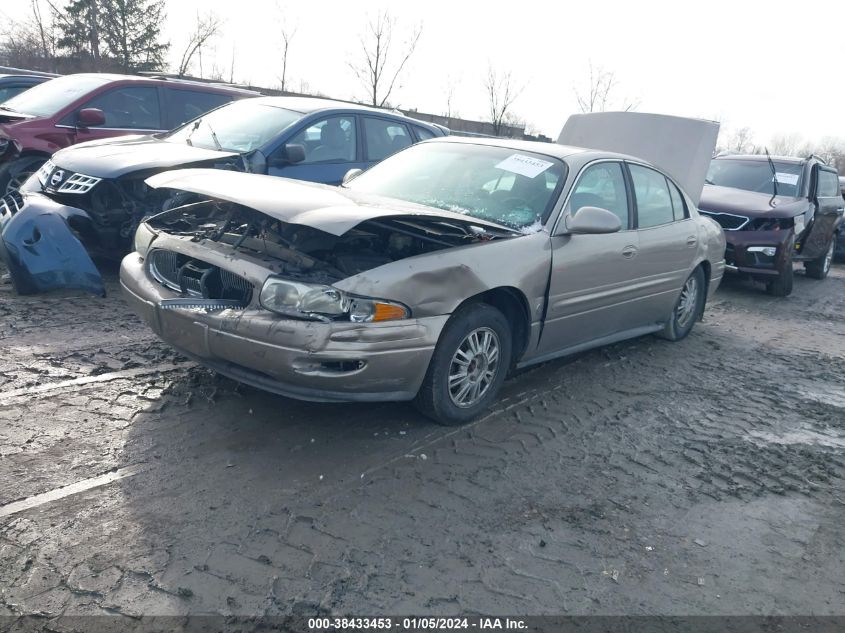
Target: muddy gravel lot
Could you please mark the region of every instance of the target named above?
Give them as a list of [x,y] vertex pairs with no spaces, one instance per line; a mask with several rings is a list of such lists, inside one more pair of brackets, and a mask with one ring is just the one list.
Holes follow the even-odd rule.
[[736,280],[725,282],[691,337],[675,345],[650,336],[537,367],[510,380],[496,411],[466,428],[437,427],[405,405],[319,405],[297,402],[244,387],[190,363],[157,340],[125,307],[112,269],[108,274],[109,297],[102,299],[71,293],[17,298],[5,284],[0,292],[0,615],[183,614],[283,615],[297,613],[417,614],[845,614],[845,266],[839,264],[825,283],[797,275],[795,293],[787,299],[769,298],[760,287]]

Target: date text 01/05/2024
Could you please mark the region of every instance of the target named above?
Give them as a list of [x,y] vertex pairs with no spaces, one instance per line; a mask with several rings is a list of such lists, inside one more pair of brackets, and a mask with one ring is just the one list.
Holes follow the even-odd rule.
[[467,618],[461,617],[406,617],[402,618],[378,617],[353,617],[339,618],[322,617],[308,619],[308,629],[314,631],[359,629],[380,630],[440,630],[444,629],[483,630],[522,630],[527,628],[524,620],[516,618],[482,617]]

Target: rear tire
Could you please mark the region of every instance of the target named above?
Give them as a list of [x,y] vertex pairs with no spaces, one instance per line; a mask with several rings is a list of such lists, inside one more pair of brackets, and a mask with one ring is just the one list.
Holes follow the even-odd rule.
[[827,252],[815,260],[809,261],[804,264],[807,276],[816,279],[821,280],[825,279],[830,271],[833,260],[835,247],[834,240],[832,240]]
[[660,336],[671,341],[678,341],[686,337],[691,331],[695,323],[702,315],[706,293],[706,282],[703,269],[699,266],[690,275],[683,286],[669,319]]
[[460,309],[448,321],[438,341],[422,385],[413,403],[417,410],[439,424],[449,426],[462,425],[477,417],[487,409],[496,398],[510,367],[512,352],[512,336],[509,322],[499,310],[486,304],[476,303]]

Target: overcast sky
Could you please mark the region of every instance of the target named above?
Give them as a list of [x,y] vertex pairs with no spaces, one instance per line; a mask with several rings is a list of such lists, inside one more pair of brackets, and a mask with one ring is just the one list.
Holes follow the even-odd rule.
[[[512,111],[537,131],[555,138],[567,116],[578,110],[573,89],[586,86],[590,64],[615,73],[617,101],[635,100],[639,111],[718,119],[725,128],[751,127],[757,143],[767,143],[775,133],[797,134],[814,141],[826,136],[845,137],[845,1],[821,0],[812,3],[746,0],[666,1],[649,0],[561,2],[534,0],[502,1],[428,0],[422,2],[362,0],[324,0],[312,2],[277,0],[168,0],[163,36],[171,42],[170,61],[176,66],[198,13],[214,11],[223,23],[222,33],[203,53],[203,69],[206,76],[216,65],[228,79],[234,52],[234,80],[273,87],[279,84],[282,18],[297,29],[290,48],[288,76],[295,88],[304,81],[310,89],[338,98],[361,99],[367,95],[346,64],[361,57],[359,39],[368,18],[387,6],[398,23],[395,39],[405,38],[416,24],[422,24],[422,37],[391,102],[400,107],[436,113],[445,112],[447,85],[454,84],[453,111],[466,118],[485,118],[487,103],[482,81],[489,63],[501,71],[511,71],[516,83],[525,86]],[[26,13],[31,0],[0,0],[0,11],[13,19]]]

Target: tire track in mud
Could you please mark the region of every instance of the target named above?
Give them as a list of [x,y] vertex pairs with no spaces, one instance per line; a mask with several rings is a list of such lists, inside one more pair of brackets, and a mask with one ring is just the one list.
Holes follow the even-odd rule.
[[[845,508],[835,502],[845,476],[842,386],[845,382],[845,345],[826,315],[845,308],[845,293],[826,296],[819,285],[796,285],[797,299],[778,304],[784,312],[773,318],[772,304],[740,288],[727,287],[688,340],[675,345],[647,337],[535,368],[509,381],[497,410],[469,427],[446,429],[430,426],[404,405],[307,405],[243,388],[199,368],[45,391],[0,410],[0,422],[10,419],[15,436],[0,437],[2,450],[19,451],[0,458],[0,480],[18,482],[24,497],[116,467],[143,463],[142,474],[1,519],[0,553],[0,609],[76,613],[212,612],[248,614],[305,612],[506,613],[668,613],[682,605],[685,613],[828,612],[845,587],[842,526]],[[708,515],[742,516],[761,504],[768,508],[748,524],[724,524],[728,538],[714,532],[705,548],[692,542]],[[753,561],[744,561],[733,540],[755,552]],[[741,541],[745,533],[761,535],[762,545]],[[95,585],[96,595],[74,592]],[[842,284],[841,267],[830,281]]]

